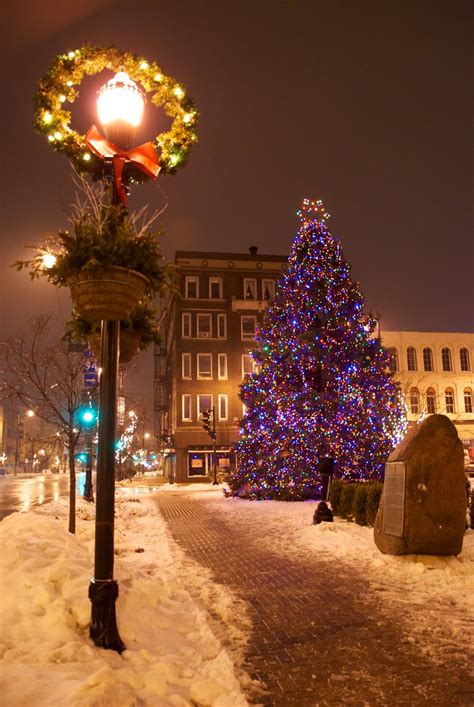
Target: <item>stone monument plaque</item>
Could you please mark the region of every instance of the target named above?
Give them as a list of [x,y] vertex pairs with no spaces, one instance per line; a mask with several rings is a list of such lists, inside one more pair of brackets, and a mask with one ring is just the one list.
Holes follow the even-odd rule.
[[384,506],[383,529],[385,533],[403,538],[404,532],[405,492],[406,462],[387,462],[385,465],[384,494]]

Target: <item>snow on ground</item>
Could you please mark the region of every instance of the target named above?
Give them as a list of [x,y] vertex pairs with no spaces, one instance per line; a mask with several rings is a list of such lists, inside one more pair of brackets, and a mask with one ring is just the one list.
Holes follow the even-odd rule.
[[[28,512],[12,514],[0,523],[0,595],[0,703],[14,707],[25,705],[108,707],[211,705],[215,707],[236,707],[247,704],[240,686],[248,679],[236,666],[251,629],[244,603],[211,579],[209,572],[193,563],[171,539],[153,500],[156,489],[125,488],[117,493],[116,570],[120,591],[117,607],[119,630],[127,649],[122,655],[96,648],[88,638],[90,607],[87,592],[93,565],[93,507],[80,500],[76,537],[67,532],[67,499]],[[257,502],[223,497],[222,487],[195,485],[184,487],[169,484],[160,487],[160,493],[189,493],[212,504],[212,511],[235,526],[243,522],[270,553],[284,554],[299,562],[317,562],[319,558],[358,570],[367,582],[367,602],[403,624],[406,640],[416,643],[422,653],[434,661],[447,650],[455,661],[474,658],[474,531],[467,531],[460,557],[382,556],[373,543],[372,530],[336,518],[335,524],[312,525],[316,503]]]
[[211,501],[214,513],[219,513],[235,526],[240,522],[253,529],[254,535],[269,551],[290,556],[296,561],[317,562],[319,558],[337,563],[346,563],[363,575],[367,583],[367,599],[403,623],[407,640],[418,645],[423,654],[435,660],[448,650],[464,659],[474,659],[474,531],[468,530],[464,536],[463,550],[458,557],[445,557],[414,555],[402,556],[383,555],[376,547],[373,540],[373,530],[338,518],[332,523],[313,524],[313,515],[317,505],[315,501],[298,502],[252,501],[235,498],[225,498],[210,487],[194,489],[195,496]]
[[115,577],[120,578],[117,608],[119,631],[127,647],[122,655],[95,647],[88,637],[90,603],[87,594],[93,563],[94,528],[93,507],[80,500],[76,536],[67,532],[67,500],[63,499],[30,512],[11,514],[0,523],[0,596],[0,703],[14,707],[25,705],[65,706],[69,705],[129,707],[137,705],[213,705],[217,707],[236,707],[246,704],[234,665],[238,655],[230,651],[213,627],[206,606],[218,615],[234,645],[243,647],[249,630],[245,610],[228,590],[210,581],[208,573],[185,558],[170,538],[151,498],[138,498],[126,491],[117,494],[116,547]]

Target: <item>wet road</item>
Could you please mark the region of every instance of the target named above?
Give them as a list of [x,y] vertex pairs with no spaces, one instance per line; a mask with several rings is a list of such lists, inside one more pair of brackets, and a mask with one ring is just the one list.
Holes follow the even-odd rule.
[[[13,512],[26,512],[32,508],[57,499],[61,496],[67,496],[69,492],[69,478],[67,474],[43,475],[39,474],[33,477],[0,477],[0,520]],[[77,474],[77,492],[82,496],[85,477],[85,473],[81,472]]]

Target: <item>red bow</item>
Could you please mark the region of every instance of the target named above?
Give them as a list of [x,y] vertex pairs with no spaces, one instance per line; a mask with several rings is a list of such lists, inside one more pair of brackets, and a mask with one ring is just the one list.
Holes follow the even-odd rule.
[[124,166],[127,162],[131,163],[152,179],[156,179],[160,170],[157,154],[151,142],[146,143],[130,150],[123,150],[107,140],[100,132],[94,124],[88,130],[85,136],[85,142],[94,153],[103,159],[106,158],[112,158],[116,188],[118,196],[123,204],[126,205],[127,199],[127,194],[124,186],[122,182],[122,174]]

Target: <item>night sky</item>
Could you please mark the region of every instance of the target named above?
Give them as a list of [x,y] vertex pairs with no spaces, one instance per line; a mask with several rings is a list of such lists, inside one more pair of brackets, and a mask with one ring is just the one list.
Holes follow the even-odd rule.
[[[186,167],[171,177],[164,176],[154,185],[134,188],[131,207],[148,202],[153,209],[168,205],[163,216],[163,253],[171,259],[176,249],[243,251],[255,243],[262,253],[286,254],[299,225],[295,213],[303,197],[322,198],[330,214],[333,234],[338,236],[370,308],[380,313],[382,330],[473,331],[472,164],[471,139],[472,105],[470,93],[472,17],[471,2],[458,0],[254,0],[249,2],[204,0],[159,1],[61,0],[2,0],[2,70],[1,273],[1,337],[26,333],[28,317],[51,311],[62,320],[69,316],[68,296],[44,282],[31,283],[26,273],[17,273],[7,266],[14,260],[26,256],[22,245],[38,243],[46,233],[65,226],[73,193],[67,158],[50,150],[45,139],[31,129],[35,83],[48,69],[56,54],[88,44],[116,45],[157,61],[167,73],[182,82],[200,110],[199,140]],[[73,108],[73,127],[84,130],[95,120],[95,85],[90,79]],[[138,138],[147,140],[160,131],[159,116],[153,115]]]

